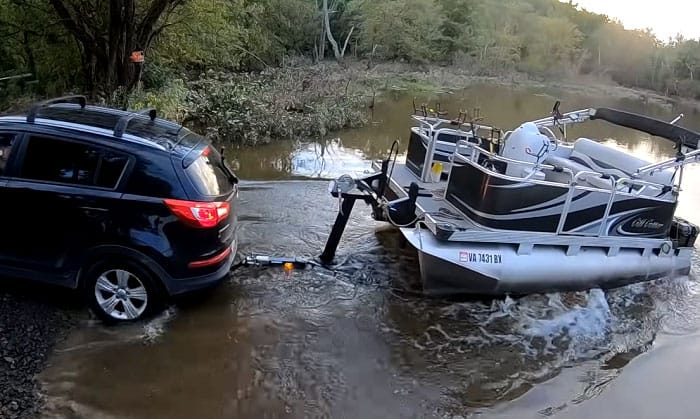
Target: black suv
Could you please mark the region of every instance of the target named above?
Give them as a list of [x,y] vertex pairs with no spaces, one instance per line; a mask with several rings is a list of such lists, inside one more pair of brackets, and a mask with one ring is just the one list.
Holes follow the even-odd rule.
[[84,96],[70,96],[38,103],[26,114],[0,117],[0,218],[5,225],[0,241],[0,276],[35,279],[82,290],[94,312],[106,322],[133,321],[160,310],[168,297],[214,285],[228,275],[237,250],[236,221],[237,179],[218,153],[206,139],[179,125],[157,118],[154,109],[131,112],[87,105]]

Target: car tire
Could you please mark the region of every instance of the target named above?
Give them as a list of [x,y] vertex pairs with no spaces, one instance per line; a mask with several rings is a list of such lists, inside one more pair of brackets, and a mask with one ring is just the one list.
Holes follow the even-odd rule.
[[127,323],[142,320],[162,310],[163,306],[163,298],[152,274],[140,264],[127,260],[122,261],[103,261],[94,264],[87,269],[83,286],[84,294],[88,304],[97,317],[107,324]]

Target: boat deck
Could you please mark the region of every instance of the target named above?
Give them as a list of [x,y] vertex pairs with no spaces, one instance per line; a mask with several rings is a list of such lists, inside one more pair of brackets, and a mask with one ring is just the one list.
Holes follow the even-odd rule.
[[[663,243],[671,244],[670,240],[654,238],[644,238],[605,236],[592,236],[525,231],[505,230],[492,229],[478,224],[462,214],[457,208],[444,199],[444,195],[447,184],[446,179],[436,183],[428,183],[422,182],[402,163],[397,163],[391,173],[390,189],[400,198],[406,197],[408,193],[406,187],[415,181],[422,189],[421,193],[430,192],[432,197],[418,197],[417,202],[417,215],[423,215],[425,225],[433,234],[437,234],[440,226],[448,226],[454,230],[447,240],[453,242],[508,243],[518,245],[525,253],[535,245],[550,245],[567,247],[567,253],[577,253],[581,247],[604,247],[609,249],[609,254],[613,255],[621,248],[634,248],[641,249],[645,253],[660,248]],[[377,171],[381,170],[379,163],[374,163],[373,168]]]

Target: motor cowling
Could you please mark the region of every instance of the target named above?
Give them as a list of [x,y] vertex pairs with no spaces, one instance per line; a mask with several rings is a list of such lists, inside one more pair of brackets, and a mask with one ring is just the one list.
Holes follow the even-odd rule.
[[[513,131],[506,141],[502,151],[502,156],[510,159],[530,163],[534,163],[543,162],[548,153],[550,140],[546,135],[540,133],[538,128],[533,122],[528,122],[521,125]],[[506,175],[517,177],[524,177],[529,175],[533,171],[533,166],[514,163],[509,162],[506,169]]]
[[694,247],[700,229],[695,225],[681,218],[675,217],[672,223],[670,233],[670,237],[676,242],[679,247]]

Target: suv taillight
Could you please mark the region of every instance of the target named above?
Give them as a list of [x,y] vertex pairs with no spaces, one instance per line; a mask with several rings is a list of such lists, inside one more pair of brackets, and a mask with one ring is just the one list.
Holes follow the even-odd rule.
[[227,202],[201,202],[166,199],[164,202],[175,215],[181,220],[191,226],[203,228],[209,228],[215,226],[228,217],[230,210],[230,204]]

